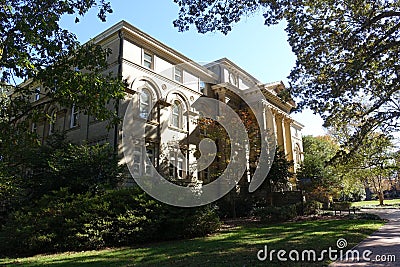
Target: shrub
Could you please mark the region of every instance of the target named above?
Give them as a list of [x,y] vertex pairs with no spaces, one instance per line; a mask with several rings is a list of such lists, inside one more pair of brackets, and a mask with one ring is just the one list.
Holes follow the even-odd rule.
[[215,207],[206,206],[197,208],[181,208],[166,206],[167,207],[162,214],[161,223],[158,234],[160,239],[165,240],[204,236],[217,230],[220,226],[220,222]]
[[257,208],[254,215],[260,218],[261,221],[266,222],[280,222],[289,220],[294,218],[297,216],[296,205],[287,205],[280,207],[268,206],[260,208]]
[[313,200],[312,201],[308,201],[304,203],[304,215],[309,215],[318,214],[318,212],[322,209],[323,205],[323,203]]
[[27,208],[13,213],[0,233],[0,250],[9,255],[19,255],[51,252],[84,250],[131,245],[144,242],[200,236],[213,232],[219,227],[219,220],[214,209],[208,206],[188,209],[172,207],[159,202],[151,198],[137,187],[118,189],[96,194],[87,193],[83,194],[71,194],[66,188],[52,194],[43,196],[37,203],[36,208]]

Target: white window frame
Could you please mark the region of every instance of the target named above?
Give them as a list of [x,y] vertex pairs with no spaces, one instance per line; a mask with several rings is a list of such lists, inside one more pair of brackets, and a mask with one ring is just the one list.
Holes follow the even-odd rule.
[[178,179],[184,179],[185,173],[185,168],[184,161],[183,159],[178,157],[176,151],[170,151],[169,166],[169,174],[171,178]]
[[74,104],[71,109],[70,126],[71,129],[79,126],[79,111],[76,107],[75,104]]
[[[147,51],[144,51],[143,53],[143,57],[142,64],[143,66],[149,69],[154,69],[154,54],[151,53]],[[150,60],[145,57],[148,56],[150,57]]]
[[[139,94],[139,116],[140,118],[150,120],[151,118],[151,112],[150,108],[152,103],[152,95],[150,91],[146,88],[145,88],[141,90]],[[148,102],[146,103],[142,101],[142,97],[143,95],[147,95],[148,97]],[[145,110],[143,109],[146,108],[147,110],[147,112],[141,112]]]
[[[175,128],[181,129],[183,124],[183,110],[181,102],[177,100],[175,100],[174,99],[173,104],[171,107],[171,126]],[[178,113],[175,113],[175,107],[179,108],[178,109]],[[178,124],[175,124],[175,120],[176,122]]]
[[[133,155],[133,175],[138,176],[149,176],[153,175],[153,168],[152,168],[155,164],[155,158],[157,154],[156,146],[154,145],[149,147],[142,145],[138,144],[134,146]],[[146,157],[150,158],[150,162],[147,161]]]
[[175,67],[174,70],[174,79],[176,82],[183,83],[183,69],[179,68],[180,67]]

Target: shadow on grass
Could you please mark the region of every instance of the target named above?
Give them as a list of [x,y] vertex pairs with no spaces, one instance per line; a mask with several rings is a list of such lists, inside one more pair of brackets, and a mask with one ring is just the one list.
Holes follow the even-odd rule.
[[[320,251],[329,247],[336,248],[336,240],[344,237],[348,243],[348,248],[352,247],[382,225],[382,221],[362,220],[330,220],[328,221],[314,221],[285,223],[277,225],[265,225],[239,226],[205,238],[157,243],[135,248],[113,249],[79,253],[67,253],[56,255],[42,256],[6,261],[0,259],[0,266],[9,266],[9,264],[19,264],[23,266],[53,266],[57,267],[70,266],[245,266],[283,266],[278,262],[260,262],[257,258],[257,252],[267,245],[269,249],[284,249],[288,251],[294,249],[301,251],[307,249],[312,249]],[[322,262],[314,263],[292,263],[286,262],[284,266],[321,266]]]

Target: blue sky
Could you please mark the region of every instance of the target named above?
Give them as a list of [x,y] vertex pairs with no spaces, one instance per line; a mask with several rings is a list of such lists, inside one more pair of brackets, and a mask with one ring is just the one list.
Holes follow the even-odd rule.
[[[61,25],[76,34],[80,42],[85,42],[121,20],[125,20],[145,32],[195,61],[201,63],[209,62],[223,57],[227,57],[262,82],[268,83],[281,80],[287,85],[287,77],[295,63],[295,58],[287,41],[287,36],[284,30],[284,23],[271,27],[264,27],[262,13],[255,14],[241,20],[238,24],[234,25],[233,30],[226,36],[218,32],[203,34],[199,34],[193,27],[189,32],[180,33],[173,25],[173,20],[177,18],[179,7],[171,0],[127,1],[115,0],[111,2],[114,13],[108,16],[107,21],[104,23],[97,19],[95,9],[89,13],[76,24],[74,22],[74,16],[66,16],[62,18]],[[311,111],[307,111],[292,115],[295,119],[306,126],[302,134],[319,135],[325,134],[322,128],[322,120],[317,116],[313,115]]]

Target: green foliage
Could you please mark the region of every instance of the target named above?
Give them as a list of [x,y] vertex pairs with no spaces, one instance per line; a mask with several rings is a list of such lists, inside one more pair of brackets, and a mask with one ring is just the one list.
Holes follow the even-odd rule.
[[59,26],[59,22],[62,15],[72,14],[76,14],[76,21],[79,21],[78,17],[84,16],[91,8],[98,8],[98,17],[105,22],[106,15],[112,12],[109,2],[101,1],[25,1],[7,0],[2,2],[0,10],[0,16],[3,18],[0,23],[1,34],[0,51],[0,64],[2,71],[0,78],[1,82],[9,82],[14,78],[24,79],[31,78],[40,70],[53,64],[57,60],[60,53],[67,53],[75,49],[77,44],[77,39],[75,35]]
[[220,223],[216,207],[207,206],[196,208],[181,208],[163,205],[163,211],[159,215],[160,224],[157,233],[158,239],[163,240],[198,237],[207,235],[216,231],[220,227]]
[[323,203],[313,200],[309,201],[308,201],[303,204],[304,206],[304,215],[311,215],[318,214],[318,212],[322,209],[323,205]]
[[336,170],[336,166],[329,165],[330,160],[334,157],[338,149],[338,145],[328,136],[319,137],[305,136],[303,138],[304,160],[302,163],[301,167],[297,174],[297,178],[299,179],[301,188],[307,193],[307,199],[313,199],[325,202],[329,195],[336,195],[336,192],[340,186],[340,182],[339,175]]
[[256,209],[255,208],[254,215],[258,217],[259,217],[262,222],[280,222],[287,221],[293,219],[298,215],[297,213],[297,209],[296,205],[285,205],[287,206],[278,207],[272,206],[260,207]]
[[400,30],[399,1],[342,0],[330,1],[289,1],[285,0],[269,1],[254,0],[246,1],[223,0],[210,1],[174,0],[180,7],[178,17],[173,24],[181,31],[188,30],[191,24],[195,25],[199,32],[220,31],[226,34],[232,29],[232,25],[249,14],[261,12],[265,19],[265,24],[269,26],[285,20],[287,24],[286,31],[288,35],[288,40],[297,59],[289,77],[291,88],[290,93],[300,99],[299,108],[307,107],[324,117],[326,126],[345,125],[352,121],[356,122],[352,137],[346,145],[346,149],[355,150],[362,141],[365,136],[379,128],[386,131],[395,131],[398,127],[398,101],[400,84],[398,59],[400,55]]
[[201,236],[211,233],[219,228],[219,220],[214,210],[210,206],[193,209],[175,208],[161,203],[151,198],[144,192],[137,187],[123,189],[112,190],[96,194],[87,193],[81,194],[73,194],[65,188],[51,194],[43,196],[34,207],[28,207],[13,213],[3,228],[0,234],[0,250],[7,254],[30,254],[61,251],[73,251],[95,249],[113,246],[126,246],[145,242]]
[[260,189],[265,189],[269,192],[281,190],[287,188],[289,181],[293,176],[293,174],[290,170],[293,165],[293,162],[288,160],[285,154],[281,149],[277,148],[275,152],[274,160],[272,164],[269,172],[264,182],[260,187]]
[[350,185],[348,185],[346,184],[340,194],[339,200],[346,201],[352,201],[352,202],[356,201],[360,201],[365,200],[366,196],[365,186],[359,183],[354,183]]
[[0,225],[11,211],[15,211],[24,206],[32,206],[34,202],[53,191],[57,191],[63,188],[74,194],[97,193],[111,188],[115,188],[121,181],[122,168],[118,163],[118,159],[115,155],[113,149],[108,145],[89,146],[85,145],[74,145],[66,143],[64,137],[55,134],[49,140],[49,144],[30,149],[28,147],[22,156],[24,164],[20,164],[18,168],[11,169],[0,164],[0,185],[1,189],[0,196]]
[[[361,185],[372,189],[378,196],[382,206],[384,199],[383,191],[385,190],[384,185],[384,180],[390,178],[395,177],[398,169],[397,158],[397,154],[393,152],[395,148],[393,142],[393,138],[381,134],[375,133],[366,137],[356,152],[354,152],[350,158],[345,158],[346,162],[342,169],[343,177],[347,180],[343,192],[344,200],[352,200],[353,194],[356,196],[363,193],[356,187]],[[360,195],[361,198],[364,195]]]
[[[67,30],[61,28],[59,24],[61,16],[75,13],[77,21],[89,11],[94,8],[98,9],[98,16],[103,22],[107,14],[112,12],[109,2],[101,0],[81,1],[41,1],[37,0],[27,1],[6,0],[1,2],[0,11],[0,82],[1,86],[6,85],[11,88],[6,94],[1,93],[0,102],[0,144],[1,158],[4,166],[12,170],[25,171],[21,166],[25,161],[24,155],[30,148],[37,148],[40,142],[36,134],[31,132],[30,123],[47,122],[50,117],[51,107],[69,108],[73,105],[83,113],[92,115],[101,120],[108,120],[112,126],[121,120],[115,110],[106,107],[123,98],[125,85],[118,73],[106,72],[108,65],[106,59],[108,54],[118,52],[103,49],[100,45],[93,43],[79,44],[75,35]],[[40,101],[32,101],[38,87],[40,86]]]

